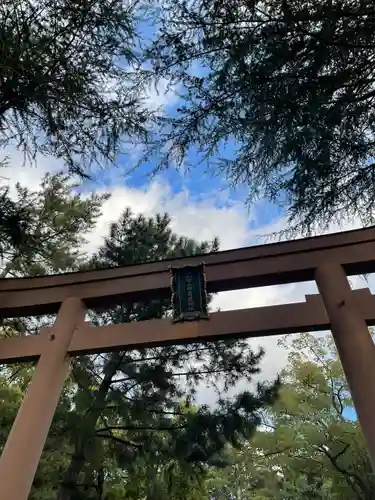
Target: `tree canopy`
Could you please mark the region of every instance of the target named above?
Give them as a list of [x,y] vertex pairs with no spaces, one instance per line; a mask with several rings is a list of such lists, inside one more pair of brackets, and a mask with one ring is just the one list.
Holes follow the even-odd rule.
[[120,149],[122,141],[134,139],[144,140],[151,112],[143,105],[141,88],[133,86],[130,69],[136,58],[137,35],[137,2],[118,0],[55,0],[4,0],[0,7],[0,58],[2,62],[0,69],[0,149],[12,143],[32,158],[38,153],[62,159],[72,171],[86,174],[93,163],[113,162]]
[[[129,141],[146,145],[145,154],[162,153],[162,166],[191,161],[190,148],[197,148],[216,173],[225,173],[230,183],[248,186],[248,202],[263,196],[284,206],[288,217],[288,229],[309,232],[333,222],[358,217],[364,225],[374,222],[374,73],[374,8],[371,2],[318,0],[299,1],[277,0],[254,1],[242,0],[167,0],[160,5],[148,1],[86,0],[79,2],[68,0],[5,0],[0,7],[1,56],[0,81],[0,145],[6,157],[6,146],[13,144],[32,159],[38,153],[61,159],[74,173],[88,174],[92,165],[113,162]],[[169,80],[179,94],[179,109],[167,116],[160,116],[145,105],[147,77]],[[8,234],[4,220],[9,207],[4,207],[0,226]],[[144,27],[146,13],[148,23],[155,26]],[[152,38],[151,47],[145,40]],[[17,231],[22,232],[20,221]]]
[[7,208],[3,215],[4,226],[0,225],[3,235],[0,245],[1,269],[0,278],[43,274],[77,270],[80,264],[86,258],[82,252],[86,234],[93,229],[101,212],[101,205],[109,196],[92,194],[87,197],[83,197],[78,193],[74,191],[78,186],[69,174],[56,173],[58,174],[47,174],[42,178],[39,190],[34,191],[17,183],[15,187],[15,195],[11,198],[8,191],[4,190],[3,197],[0,205]]
[[232,183],[248,185],[249,202],[263,196],[286,207],[290,228],[308,232],[334,221],[359,217],[364,224],[373,223],[375,202],[374,191],[375,168],[374,113],[375,94],[374,57],[375,6],[372,2],[357,0],[261,0],[166,0],[155,14],[159,34],[148,52],[156,75],[170,78],[179,90],[181,104],[175,114],[169,117],[161,141],[171,146],[163,160],[167,167],[171,158],[184,161],[191,146],[197,147],[216,172],[224,172]]
[[228,450],[232,464],[224,470],[212,472],[212,476],[206,484],[209,490],[217,500],[228,500],[231,494],[238,500],[303,500],[369,500],[374,497],[375,481],[366,447],[353,407],[347,384],[333,341],[330,337],[317,337],[310,334],[302,334],[289,343],[287,338],[280,340],[281,345],[288,350],[288,363],[281,375],[282,385],[277,402],[264,413],[263,423],[250,443],[245,443],[241,450]]
[[[138,145],[146,141],[155,112],[146,106],[144,88],[132,77],[132,69],[136,62],[140,36],[138,31],[139,5],[138,1],[108,0],[3,0],[0,7],[0,167],[17,168],[21,166],[7,161],[12,147],[22,155],[24,164],[30,165],[39,156],[60,160],[67,169],[82,176],[90,175],[93,166],[113,165],[120,153],[126,153],[127,144],[136,141]],[[3,184],[0,188],[0,235],[8,242],[18,247],[24,242],[28,221],[22,206],[13,202]]]

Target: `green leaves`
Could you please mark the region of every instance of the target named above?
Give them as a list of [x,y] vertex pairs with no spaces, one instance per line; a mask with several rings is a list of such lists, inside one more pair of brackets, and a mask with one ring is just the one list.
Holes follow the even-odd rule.
[[278,399],[264,415],[264,427],[258,429],[253,439],[239,451],[232,448],[227,451],[233,465],[218,473],[212,473],[209,483],[218,500],[227,499],[229,494],[240,494],[239,498],[258,498],[284,500],[317,499],[321,500],[370,499],[374,494],[375,482],[364,441],[357,421],[346,417],[346,412],[352,405],[345,379],[331,338],[302,334],[290,342],[286,338],[280,342],[289,353],[289,362],[282,374],[282,384]]
[[[78,194],[73,192],[75,185],[70,176],[63,174],[46,174],[41,183],[40,191],[34,192],[17,184],[16,189],[16,195],[13,200],[3,199],[0,203],[6,209],[3,213],[3,223],[0,219],[0,230],[19,231],[20,235],[16,242],[12,236],[2,238],[0,247],[3,267],[2,277],[27,275],[34,276],[54,272],[73,270],[77,269],[83,257],[82,246],[85,242],[85,236],[93,227],[101,211],[101,205],[108,195],[93,195],[85,199]],[[13,213],[17,214],[19,224],[14,227],[9,218]],[[7,204],[11,204],[9,211]]]
[[189,2],[172,0],[163,3],[163,9],[155,14],[160,27],[159,34],[147,54],[154,67],[155,77],[169,78],[181,88],[181,102],[177,113],[167,119],[165,128],[160,138],[160,145],[171,144],[167,154],[161,158],[161,164],[167,167],[172,155],[181,163],[189,161],[188,148],[196,147],[215,173],[224,173],[231,184],[247,184],[249,203],[261,196],[283,205],[287,212],[290,231],[301,230],[307,233],[335,221],[357,217],[365,224],[374,222],[374,112],[375,82],[372,62],[375,56],[374,31],[374,6],[364,2],[317,0],[286,2],[282,0],[250,1],[196,0]]
[[0,58],[2,62],[0,70],[0,148],[14,142],[24,151],[29,159],[40,153],[62,159],[72,171],[87,176],[92,165],[112,164],[120,150],[121,139],[144,141],[146,137],[152,114],[143,104],[143,95],[140,86],[135,86],[130,67],[135,61],[135,46],[139,41],[136,31],[138,11],[137,2],[83,0],[82,2],[38,0],[4,0],[0,12]]

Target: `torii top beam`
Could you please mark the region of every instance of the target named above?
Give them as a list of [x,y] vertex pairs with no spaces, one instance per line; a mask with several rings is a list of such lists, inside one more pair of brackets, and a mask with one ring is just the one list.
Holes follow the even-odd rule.
[[323,262],[330,261],[341,264],[348,275],[375,272],[375,227],[320,236],[220,252],[191,257],[109,269],[96,270],[30,278],[9,278],[0,280],[0,318],[54,313],[65,298],[72,296],[81,298],[88,307],[116,304],[126,299],[137,300],[153,297],[167,297],[170,293],[170,278],[169,267],[206,262],[207,292],[216,292],[246,288],[313,280],[316,267]]

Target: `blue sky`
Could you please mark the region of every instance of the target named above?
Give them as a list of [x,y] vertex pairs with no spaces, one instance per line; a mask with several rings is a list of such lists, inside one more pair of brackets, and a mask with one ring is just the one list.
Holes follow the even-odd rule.
[[[179,171],[173,167],[161,173],[159,177],[165,182],[169,184],[175,193],[179,192],[184,189],[187,189],[192,197],[196,199],[203,198],[216,192],[216,203],[218,207],[222,207],[230,201],[242,202],[245,206],[248,193],[246,186],[238,186],[232,189],[224,175],[214,175],[208,171],[208,164],[198,164],[199,157],[194,150],[189,153],[189,161],[197,166],[186,172]],[[283,215],[282,209],[270,203],[265,200],[261,200],[251,207],[247,207],[249,212],[256,213],[256,218],[251,217],[251,227],[254,229],[267,225],[275,221]],[[126,180],[127,185],[138,188],[147,185],[149,181],[148,175],[155,165],[151,163],[142,167],[128,176]],[[124,166],[126,169],[126,160],[123,160]]]
[[[244,186],[231,187],[224,175],[216,174],[215,176],[207,163],[199,164],[200,156],[195,148],[191,148],[188,157],[189,164],[197,165],[187,171],[172,167],[159,173],[157,177],[158,181],[167,184],[174,194],[187,190],[191,199],[196,201],[203,200],[208,197],[215,200],[215,207],[220,208],[235,203],[241,203],[248,213],[248,228],[254,230],[272,224],[283,216],[283,209],[265,200],[259,200],[251,206],[247,206],[248,189]],[[144,164],[134,171],[132,170],[136,162],[136,157],[118,156],[117,165],[103,172],[96,172],[94,182],[86,182],[82,188],[89,190],[99,185],[109,188],[115,185],[123,184],[134,189],[147,189],[151,181],[150,175],[156,165],[154,161]],[[227,156],[234,148],[234,144],[229,144],[226,148]],[[166,111],[173,109],[176,104],[172,106],[166,106]],[[159,95],[158,100],[163,100]],[[212,158],[213,163],[216,158]]]
[[[189,194],[189,199],[197,201],[202,200],[208,197],[213,200],[217,209],[236,203],[241,203],[244,207],[248,193],[246,186],[240,186],[235,189],[228,188],[228,183],[224,177],[219,175],[215,176],[207,172],[207,164],[200,164],[188,172],[184,173],[173,168],[164,171],[158,175],[158,181],[167,184],[171,190],[173,195],[187,190]],[[129,175],[122,175],[134,167],[136,160],[120,156],[117,160],[118,167],[112,167],[112,172],[98,173],[95,178],[96,183],[103,184],[107,187],[123,183],[129,187],[137,189],[147,189],[150,183],[149,175],[155,166],[154,162],[144,165]],[[248,213],[248,229],[256,230],[272,224],[283,215],[283,211],[278,207],[262,199],[251,207],[247,207]],[[149,101],[150,107],[162,107],[167,115],[176,115],[177,110],[181,103],[178,96],[184,93],[181,86],[169,89],[168,93],[163,93],[168,82],[164,81],[165,85],[160,85],[159,94],[154,88],[150,90],[150,97]],[[150,44],[155,37],[157,26],[153,18],[152,22],[148,20],[141,20],[137,25],[138,32],[143,39],[143,44]],[[193,61],[188,72],[197,76],[207,75],[207,69],[198,61]],[[196,148],[190,148],[188,155],[189,164],[198,164],[201,157]],[[225,146],[225,155],[229,158],[234,150],[235,143],[228,142]],[[85,187],[89,189],[93,187],[93,183],[88,183]],[[216,160],[212,157],[211,162]]]
[[346,408],[343,413],[344,417],[350,420],[355,420],[357,419],[357,415],[355,410],[353,409],[355,408]]

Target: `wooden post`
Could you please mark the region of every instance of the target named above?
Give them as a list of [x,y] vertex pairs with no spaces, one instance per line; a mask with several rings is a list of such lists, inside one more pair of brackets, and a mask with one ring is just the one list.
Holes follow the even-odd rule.
[[367,443],[373,468],[375,471],[375,346],[367,326],[366,322],[359,312],[355,302],[355,295],[352,290],[343,267],[336,263],[326,263],[317,268],[315,278],[331,322],[331,328],[333,336],[349,386],[360,424]]
[[80,299],[74,297],[65,299],[60,308],[52,333],[47,337],[33,377],[13,425],[0,459],[0,500],[27,500],[53,417],[69,367],[69,359],[67,351],[76,326],[85,320],[85,307]]

